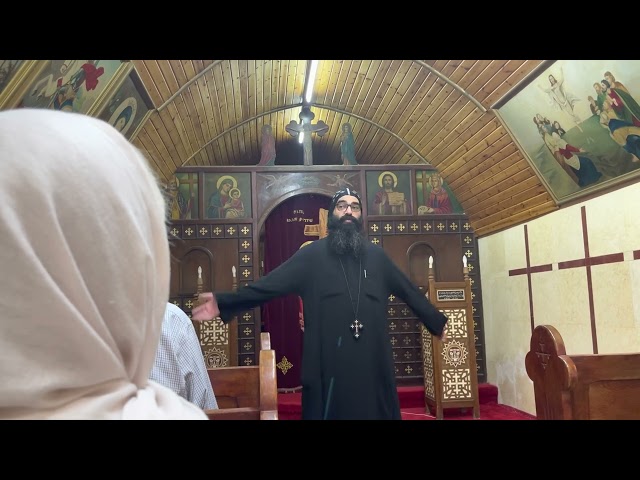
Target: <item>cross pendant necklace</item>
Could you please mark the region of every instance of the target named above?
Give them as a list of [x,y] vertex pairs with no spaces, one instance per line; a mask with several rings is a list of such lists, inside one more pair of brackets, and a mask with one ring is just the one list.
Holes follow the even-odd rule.
[[341,257],[339,259],[345,279],[346,284],[351,303],[352,309],[354,313],[354,321],[350,327],[353,332],[354,338],[357,339],[360,337],[360,332],[363,328],[363,324],[361,324],[357,318],[358,316],[361,289],[362,271],[362,259],[360,259],[358,290],[357,301],[354,308],[354,303],[352,295],[350,289],[345,269]]

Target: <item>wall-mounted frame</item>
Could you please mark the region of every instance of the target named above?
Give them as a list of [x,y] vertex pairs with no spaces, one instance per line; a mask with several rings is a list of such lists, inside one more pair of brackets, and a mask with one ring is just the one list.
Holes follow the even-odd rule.
[[532,167],[557,203],[561,204],[620,183],[640,174],[640,60],[557,60],[545,64],[507,100],[494,111],[521,150]]
[[416,170],[415,173],[417,204],[417,215],[436,214],[464,214],[463,209],[453,192],[437,170],[431,169],[429,170]]
[[231,172],[229,173],[204,173],[204,208],[203,217],[209,219],[252,218],[251,183],[251,173],[241,173]]
[[14,78],[6,88],[7,94],[2,97],[0,108],[44,108],[70,111],[92,115],[95,111],[95,106],[102,104],[104,94],[113,78],[117,76],[121,70],[129,67],[129,62],[121,60],[40,60],[25,62],[25,70]]
[[24,82],[24,81],[29,75],[37,62],[36,61],[20,60],[0,60],[0,110],[14,94],[15,89]]
[[103,97],[103,102],[96,106],[95,111],[99,112],[98,117],[114,126],[129,140],[133,140],[154,109],[154,105],[133,65],[131,64],[119,73],[118,78],[114,78]]
[[377,171],[366,171],[368,216],[389,215],[409,215],[413,213],[413,208],[410,171],[406,170],[393,170]]

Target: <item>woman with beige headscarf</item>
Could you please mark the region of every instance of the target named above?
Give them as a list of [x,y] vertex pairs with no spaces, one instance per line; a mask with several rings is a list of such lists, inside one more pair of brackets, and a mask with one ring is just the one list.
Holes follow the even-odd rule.
[[108,123],[83,115],[42,109],[19,109],[0,112],[0,283],[0,419],[206,419],[204,412],[167,388],[148,380],[158,344],[164,312],[169,293],[169,256],[164,199],[143,155]]

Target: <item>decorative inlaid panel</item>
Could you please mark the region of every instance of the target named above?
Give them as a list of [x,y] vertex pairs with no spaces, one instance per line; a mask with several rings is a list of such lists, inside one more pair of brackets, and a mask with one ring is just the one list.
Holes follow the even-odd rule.
[[369,222],[368,231],[369,235],[380,235],[382,226],[381,227],[381,222]]
[[386,221],[380,222],[381,226],[381,234],[384,235],[391,235],[395,233],[394,230],[394,222],[390,220]]
[[417,220],[411,220],[407,222],[407,231],[404,233],[409,233],[418,234],[422,233],[421,230],[421,222]]
[[253,279],[253,268],[249,267],[245,267],[243,266],[238,269],[238,277],[245,281]]
[[247,237],[251,238],[252,236],[252,225],[250,224],[239,224],[238,227],[238,233],[239,237]]
[[183,228],[182,234],[182,238],[189,239],[193,238],[197,238],[197,225],[184,225]]
[[238,225],[225,225],[224,228],[224,236],[228,238],[229,237],[238,237]]
[[460,230],[460,222],[457,220],[448,220],[446,223],[447,227],[447,231],[451,233],[458,233]]
[[230,360],[227,353],[225,349],[217,347],[208,347],[210,348],[203,349],[203,353],[205,364],[207,368],[226,367],[231,365]]
[[178,238],[182,238],[182,226],[180,225],[174,225],[169,228],[169,234],[173,237]]
[[422,228],[422,232],[420,233],[426,234],[424,233],[429,234],[434,232],[434,223],[432,220],[426,221],[422,220],[424,221],[421,221]]
[[198,238],[210,238],[211,236],[211,225],[198,225],[196,228],[196,233]]
[[239,240],[239,251],[242,252],[251,252],[253,248],[253,243],[251,239],[247,238],[242,238],[240,239]]
[[467,327],[466,310],[464,309],[441,309],[442,312],[447,316],[449,320],[447,324],[447,335],[450,337],[455,337],[466,338],[468,335]]
[[225,324],[220,320],[213,320],[201,322],[200,332],[199,333],[201,345],[205,346],[214,345],[227,345],[229,341],[229,324]]
[[409,233],[408,225],[408,221],[396,221],[394,222],[395,232],[396,232],[400,234],[404,234]]
[[252,266],[253,264],[253,256],[252,252],[241,252],[239,255],[239,262],[238,262],[241,268],[245,266]]
[[442,373],[443,385],[443,399],[448,400],[465,400],[473,398],[473,393],[471,387],[471,371],[468,369],[459,369],[455,370],[443,369]]
[[370,241],[375,245],[382,247],[382,237],[374,236],[370,236]]
[[423,367],[424,377],[423,375],[425,390],[425,395],[430,398],[435,398],[435,383],[433,359],[433,351],[431,339],[431,335],[426,328],[427,327],[421,326],[421,337],[423,348]]

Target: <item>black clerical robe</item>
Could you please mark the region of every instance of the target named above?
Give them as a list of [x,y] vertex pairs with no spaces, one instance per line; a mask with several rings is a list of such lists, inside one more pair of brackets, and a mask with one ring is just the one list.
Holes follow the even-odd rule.
[[[430,303],[424,295],[393,262],[381,248],[365,241],[366,249],[361,261],[351,256],[338,256],[329,250],[328,238],[315,241],[301,249],[272,272],[236,292],[215,293],[223,322],[229,322],[238,311],[254,307],[276,297],[288,294],[297,294],[304,300],[304,333],[301,374],[303,419],[401,419],[395,377],[394,363],[388,328],[387,312],[388,296],[392,294],[402,299],[432,334],[440,336],[447,318]],[[357,339],[352,326],[356,318],[362,326]]]

